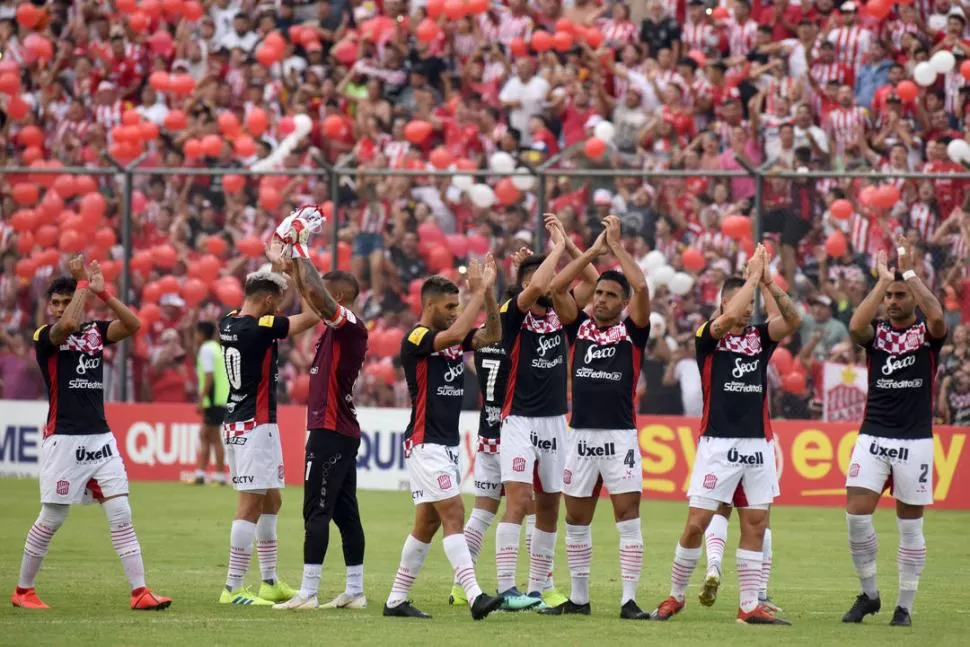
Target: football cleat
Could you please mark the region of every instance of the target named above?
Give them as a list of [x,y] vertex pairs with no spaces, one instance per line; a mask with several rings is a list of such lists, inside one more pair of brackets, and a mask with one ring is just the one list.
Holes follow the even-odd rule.
[[455,583],[449,596],[449,605],[456,606],[467,606],[468,602],[467,597],[462,586]]
[[894,611],[893,616],[890,622],[890,626],[912,626],[911,616],[908,610],[900,606],[897,606]]
[[410,600],[406,600],[400,604],[390,608],[386,603],[383,609],[383,616],[388,617],[406,617],[426,619],[430,619],[432,616],[419,610],[413,606]]
[[320,607],[324,609],[348,609],[357,610],[367,608],[367,599],[363,593],[357,594],[349,594],[345,592],[341,592],[338,596],[329,602]]
[[686,607],[686,601],[679,601],[675,598],[671,596],[664,600],[655,611],[650,614],[652,619],[657,620],[666,621],[671,617],[679,613]]
[[641,620],[651,620],[651,615],[643,611],[642,611],[634,600],[628,600],[621,608],[620,619]]
[[777,606],[771,598],[767,596],[763,597],[763,598],[759,596],[759,605],[763,606],[772,613],[776,614],[783,611],[782,607]]
[[272,584],[265,581],[261,583],[258,594],[258,597],[271,602],[276,603],[284,602],[292,598],[299,592],[293,589],[285,583],[277,579]]
[[49,609],[49,606],[44,603],[37,595],[34,587],[26,588],[16,587],[11,597],[11,602],[14,607],[29,609]]
[[219,601],[220,604],[228,604],[248,606],[272,606],[273,602],[259,597],[247,587],[236,590],[233,593],[223,588]]
[[163,610],[168,608],[172,603],[172,599],[158,595],[153,592],[147,587],[141,587],[131,592],[131,597],[130,608],[134,610]]
[[318,599],[316,595],[311,596],[306,598],[298,593],[285,602],[274,604],[272,608],[279,610],[314,610],[320,607]]
[[745,612],[739,608],[737,618],[737,623],[757,625],[792,625],[789,621],[776,617],[763,605],[759,604],[749,612]]
[[542,602],[549,607],[556,607],[565,603],[569,599],[554,587],[553,586],[542,591]]
[[713,606],[716,600],[720,583],[720,572],[716,569],[710,569],[707,574],[701,591],[698,597],[701,605],[709,607]]
[[502,609],[508,611],[517,611],[537,608],[544,604],[539,596],[528,596],[521,593],[515,586],[505,591],[497,594],[502,600]]
[[471,614],[474,620],[480,620],[485,618],[492,612],[498,609],[502,606],[504,600],[504,596],[491,596],[485,593],[481,593],[471,604]]
[[581,604],[577,604],[568,599],[564,603],[558,606],[544,608],[538,612],[542,615],[591,615],[591,607],[590,603]]
[[881,601],[879,597],[872,599],[865,593],[860,593],[857,597],[850,610],[843,615],[842,622],[847,623],[861,623],[866,615],[875,614],[879,612],[881,608]]

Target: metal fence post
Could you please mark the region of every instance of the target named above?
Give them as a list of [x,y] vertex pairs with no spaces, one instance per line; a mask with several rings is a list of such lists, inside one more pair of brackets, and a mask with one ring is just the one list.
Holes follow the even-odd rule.
[[[123,196],[121,219],[121,234],[123,249],[123,258],[120,296],[122,303],[129,306],[130,292],[130,263],[132,254],[131,225],[133,190],[133,171],[136,163],[121,168],[123,177]],[[120,378],[121,382],[120,397],[121,402],[128,402],[128,382],[130,346],[129,340],[125,340],[120,346]]]
[[544,228],[544,217],[543,215],[546,211],[546,171],[543,169],[539,169],[537,175],[538,184],[536,230],[536,245],[534,249],[535,253],[542,253],[545,247],[544,242],[545,233]]
[[[754,198],[752,231],[755,244],[760,243],[762,238],[763,208],[763,167],[758,167],[754,169],[753,175],[755,183],[755,194]],[[761,289],[755,291],[754,307],[753,316],[755,322],[764,322],[763,303]]]

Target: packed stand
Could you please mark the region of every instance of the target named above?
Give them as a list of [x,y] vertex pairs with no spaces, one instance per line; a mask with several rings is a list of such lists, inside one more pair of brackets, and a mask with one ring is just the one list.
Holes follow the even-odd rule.
[[[43,287],[71,253],[99,259],[114,291],[120,290],[123,180],[116,168],[227,168],[227,175],[133,174],[130,299],[148,325],[132,346],[128,391],[138,401],[193,401],[194,322],[218,317],[241,300],[241,278],[264,263],[263,245],[278,220],[300,203],[323,204],[330,221],[317,240],[317,267],[351,269],[363,281],[362,312],[371,322],[371,349],[358,398],[359,405],[405,406],[408,398],[396,357],[401,337],[418,313],[417,287],[432,271],[458,276],[467,258],[491,252],[505,267],[504,288],[514,279],[510,254],[524,245],[540,251],[539,208],[558,213],[581,249],[592,241],[608,213],[621,215],[627,244],[646,269],[654,292],[654,337],[642,382],[642,412],[698,415],[701,389],[691,342],[695,327],[715,310],[720,282],[740,269],[754,245],[752,216],[758,183],[744,170],[760,167],[769,174],[761,186],[764,237],[774,252],[776,280],[798,297],[808,316],[774,361],[774,414],[789,417],[819,417],[824,363],[863,364],[862,353],[849,342],[846,323],[871,284],[876,252],[894,253],[897,235],[912,239],[918,252],[917,272],[942,298],[953,333],[941,359],[940,419],[970,423],[967,327],[970,317],[970,210],[965,178],[902,179],[897,172],[963,173],[969,160],[970,31],[963,2],[942,0],[848,2],[653,0],[648,2],[431,0],[425,2],[121,0],[97,3],[0,1],[0,167],[85,166],[89,175],[2,174],[3,270],[0,285],[3,398],[40,398],[42,383],[30,357],[30,333],[43,318]],[[286,398],[304,401],[315,335],[306,333],[281,353]],[[389,170],[492,170],[477,176],[367,175]],[[304,176],[242,176],[232,169],[304,170]],[[353,169],[339,177],[337,210],[333,208],[328,167]],[[120,396],[118,354],[109,365],[108,393]],[[853,180],[839,174],[870,169],[891,177]],[[821,180],[776,175],[806,170],[831,172]],[[612,170],[619,173],[584,177],[580,170]],[[656,171],[682,171],[681,177],[650,177]],[[333,221],[340,241],[332,258]],[[545,164],[544,185],[534,174]]]

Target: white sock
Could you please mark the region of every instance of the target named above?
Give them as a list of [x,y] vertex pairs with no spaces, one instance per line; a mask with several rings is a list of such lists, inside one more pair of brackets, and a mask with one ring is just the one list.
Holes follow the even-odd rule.
[[926,545],[923,533],[923,519],[905,519],[897,518],[897,525],[899,533],[899,547],[897,553],[897,561],[899,576],[899,588],[897,605],[911,612],[920,577],[926,560]]
[[299,593],[300,596],[307,599],[317,595],[322,572],[322,564],[304,564],[302,581]]
[[496,564],[498,587],[500,593],[515,587],[515,581],[521,528],[519,524],[500,522],[496,529]]
[[245,576],[248,569],[252,554],[252,546],[257,524],[244,520],[237,519],[232,522],[231,532],[229,565],[226,586],[230,592],[234,592],[242,587]]
[[202,469],[197,469],[195,472],[195,477],[196,479],[203,478],[204,480],[205,475],[205,471]]
[[759,599],[767,599],[768,595],[768,584],[772,567],[772,532],[769,527],[764,533],[762,553],[763,557],[761,573],[761,581],[759,593]]
[[277,534],[278,514],[261,514],[256,525],[255,540],[261,576],[263,581],[275,584],[277,577],[277,570],[278,548]]
[[133,527],[131,510],[127,496],[122,496],[105,501],[102,506],[108,521],[112,544],[121,561],[125,573],[129,581],[131,590],[139,589],[145,586],[145,574],[140,545]]
[[388,607],[395,607],[406,601],[409,592],[422,567],[432,544],[424,543],[409,535],[406,540],[402,552],[401,561],[393,582],[390,594],[386,603]]
[[592,553],[592,536],[591,527],[587,525],[574,525],[566,523],[566,544],[567,562],[571,578],[571,591],[568,599],[577,604],[584,604],[589,602],[589,576]]
[[363,594],[363,578],[364,568],[363,564],[346,566],[346,577],[345,592],[347,595],[354,596]]
[[478,586],[473,560],[467,545],[464,534],[454,534],[443,537],[443,546],[449,561],[454,571],[456,582],[463,587],[467,600],[471,603],[482,593],[482,589]]
[[530,515],[526,515],[524,519],[525,531],[525,549],[527,554],[531,554],[531,549],[534,530],[535,530],[536,518],[535,513]]
[[642,569],[644,546],[641,529],[640,518],[615,523],[619,536],[619,554],[622,583],[622,589],[621,606],[628,601],[636,599],[636,593]]
[[707,571],[716,570],[720,573],[722,569],[722,563],[728,531],[728,518],[719,514],[715,514],[712,519],[705,532],[705,539],[707,558]]
[[69,510],[69,506],[58,504],[43,504],[40,514],[28,532],[26,538],[18,584],[19,588],[34,588],[37,574],[48,551],[51,540],[66,518]]
[[546,588],[552,569],[556,546],[557,532],[549,533],[536,528],[533,533],[533,538],[530,557],[528,593],[541,592]]
[[[464,534],[467,546],[472,558],[473,562],[477,562],[484,541],[484,537],[496,514],[481,509],[473,508],[471,514],[464,527]],[[453,583],[458,584],[457,578]]]
[[224,483],[226,479],[225,473],[220,471],[215,471],[211,473],[211,481],[218,483]]
[[872,521],[872,515],[854,515],[846,513],[850,551],[860,582],[861,590],[871,599],[878,599],[878,590],[876,584],[876,562],[878,545],[875,531]]
[[672,568],[670,596],[675,598],[680,602],[684,602],[686,590],[692,574],[699,562],[702,550],[701,547],[693,548],[684,548],[678,543],[675,552]]
[[756,608],[759,602],[758,594],[760,589],[763,555],[761,551],[754,551],[738,548],[736,552],[736,564],[740,585],[740,607],[742,611],[749,612]]

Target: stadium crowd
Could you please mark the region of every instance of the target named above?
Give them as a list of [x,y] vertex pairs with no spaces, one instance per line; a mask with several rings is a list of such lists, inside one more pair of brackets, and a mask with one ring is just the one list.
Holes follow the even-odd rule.
[[[641,412],[698,415],[702,395],[691,342],[695,328],[713,312],[722,279],[739,270],[753,249],[754,178],[714,178],[710,172],[763,167],[763,234],[773,250],[774,272],[805,309],[805,323],[773,361],[774,415],[818,418],[823,362],[864,363],[845,327],[872,282],[875,255],[908,236],[918,249],[917,273],[940,295],[953,333],[941,359],[940,418],[970,425],[970,192],[965,178],[902,179],[899,172],[960,173],[970,161],[970,33],[967,3],[953,0],[843,2],[828,0],[646,0],[628,4],[603,0],[274,0],[0,1],[0,167],[86,167],[88,175],[1,174],[0,374],[3,398],[40,399],[44,386],[32,357],[30,335],[43,318],[45,286],[74,252],[100,260],[112,290],[120,290],[123,175],[104,172],[138,160],[138,169],[221,167],[224,176],[137,173],[133,176],[131,301],[147,324],[132,345],[128,391],[138,401],[194,402],[195,322],[216,319],[241,300],[241,278],[264,264],[263,246],[279,220],[301,203],[321,204],[330,221],[315,239],[317,267],[351,269],[362,282],[361,311],[371,327],[370,350],[357,400],[358,406],[408,406],[408,396],[397,356],[403,332],[416,320],[420,282],[434,271],[457,276],[469,258],[491,252],[503,265],[502,289],[514,281],[512,253],[524,245],[538,250],[539,187],[528,169],[549,165],[542,206],[560,216],[580,249],[591,243],[607,213],[621,216],[626,245],[647,270],[654,293],[653,338],[642,379]],[[305,402],[315,334],[309,332],[284,346],[280,366],[289,401]],[[491,169],[498,174],[525,167],[515,178],[366,175],[369,170]],[[108,397],[120,395],[118,353],[106,348]],[[234,175],[259,160],[262,168],[308,170],[305,176]],[[355,170],[339,177],[339,207],[333,208],[328,168],[335,164]],[[773,173],[806,169],[831,173],[823,180],[786,179]],[[855,180],[839,174],[867,169],[889,175]],[[582,176],[584,169],[618,169],[629,174]],[[469,409],[476,405],[474,377],[467,371]],[[311,117],[312,130],[301,138],[300,115]],[[650,177],[649,171],[683,171],[681,177]],[[328,251],[337,226],[337,259]]]

